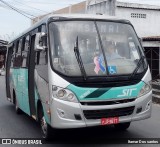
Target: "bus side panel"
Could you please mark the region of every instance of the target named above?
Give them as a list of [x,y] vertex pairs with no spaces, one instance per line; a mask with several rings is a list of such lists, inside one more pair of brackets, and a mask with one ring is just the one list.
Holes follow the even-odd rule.
[[22,89],[23,103],[23,111],[29,115],[30,115],[29,99],[28,90],[28,85],[29,87],[28,82],[28,69],[23,68],[23,69],[20,70],[21,74],[21,75],[23,78],[22,86],[23,90]]
[[22,88],[20,82],[21,84],[21,77],[19,75],[19,69],[16,69],[12,68],[11,71],[12,75],[11,73],[11,85],[13,86],[11,86],[15,92],[16,99],[18,103],[19,108],[22,109],[23,109],[23,101],[22,92]]

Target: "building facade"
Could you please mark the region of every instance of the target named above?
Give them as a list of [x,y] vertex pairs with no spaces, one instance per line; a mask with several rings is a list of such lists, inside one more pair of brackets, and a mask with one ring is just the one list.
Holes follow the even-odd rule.
[[157,36],[160,35],[160,26],[159,28],[160,20],[160,6],[154,6],[150,5],[142,4],[129,3],[119,2],[115,0],[101,0],[97,2],[92,0],[87,7],[88,9],[87,13],[94,13],[92,14],[99,13],[114,16],[125,19],[130,20],[133,25],[134,26],[139,37]]
[[114,16],[125,19],[130,20],[133,25],[134,26],[139,37],[158,36],[160,35],[160,26],[159,28],[160,20],[159,18],[160,14],[160,6],[157,6],[142,4],[129,3],[121,2],[114,0],[88,0],[83,2],[63,8],[59,10],[51,12],[51,13],[40,16],[34,19],[33,18],[32,24],[33,24],[47,15],[54,14],[74,13],[85,13],[94,14],[99,13],[107,15]]

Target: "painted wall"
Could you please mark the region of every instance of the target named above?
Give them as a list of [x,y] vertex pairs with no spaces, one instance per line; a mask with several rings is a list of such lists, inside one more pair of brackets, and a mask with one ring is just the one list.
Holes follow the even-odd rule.
[[134,26],[140,38],[141,37],[156,36],[160,36],[160,26],[159,28],[160,22],[160,7],[158,6],[147,5],[131,3],[126,3],[120,2],[113,0],[99,0],[101,1],[91,0],[93,1],[88,1],[90,2],[87,8],[88,8],[88,13],[96,14],[97,13],[101,13],[106,15],[115,16],[117,17],[126,19],[131,21],[131,22]]
[[128,8],[118,7],[117,6],[116,12],[116,16],[122,18],[130,20],[133,25],[134,26],[137,33],[139,37],[155,36],[159,36],[160,34],[160,11],[156,10],[139,9]]

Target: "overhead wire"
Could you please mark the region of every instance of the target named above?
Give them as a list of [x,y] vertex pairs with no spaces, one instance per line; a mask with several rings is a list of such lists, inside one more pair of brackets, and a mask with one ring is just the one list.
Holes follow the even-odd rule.
[[10,8],[3,4],[0,4],[0,6],[1,8],[10,9]]
[[44,4],[49,4],[58,5],[56,4],[61,5],[66,5],[68,4],[57,3],[45,2],[41,2],[31,1],[27,1],[27,3],[31,3]]
[[[20,9],[13,6],[13,2],[12,5],[8,3],[3,0],[0,0],[0,2],[6,5],[7,6],[2,6],[3,8],[7,8],[8,7],[13,10],[26,17],[32,20],[32,18],[31,17],[37,17],[35,15],[31,14],[28,12]],[[43,10],[30,6],[16,0],[12,1],[15,2],[19,4],[20,5],[22,5],[26,7],[30,7],[30,8],[43,12],[48,13],[50,13]],[[59,3],[55,3],[43,2],[35,2],[36,3],[43,4],[57,4]],[[34,1],[28,1],[26,2],[30,2],[34,3],[34,2]],[[65,5],[67,4],[62,4]],[[28,16],[32,16],[30,17]]]
[[22,11],[28,15],[33,16],[31,17],[35,17],[39,15],[44,14],[42,13],[41,12],[36,10],[35,12],[33,9],[32,7],[32,9],[24,6],[18,3],[14,2],[9,2],[9,4],[13,6],[13,7],[18,9],[18,10]]
[[13,6],[12,7],[23,13],[32,17],[36,17],[36,16],[29,13],[23,10],[17,8]]
[[[37,17],[35,15],[31,14],[28,12],[14,6],[12,5],[14,4],[10,5],[12,4],[10,3],[7,4],[9,5],[16,9],[16,10],[21,11],[21,12],[26,14],[27,15],[34,17]],[[3,1],[4,1],[5,0],[3,0]],[[7,3],[7,2],[6,1],[6,3]]]
[[30,6],[18,1],[14,0],[14,2],[19,3],[19,4],[24,6],[29,7],[36,10],[47,13],[50,13],[48,12],[43,10]]
[[[30,1],[26,1],[26,3],[30,3],[43,4],[47,4],[60,5],[71,5],[71,3],[63,3],[49,2],[44,2]],[[82,2],[84,0],[79,1],[79,0],[76,1],[76,0],[73,1],[77,3],[78,2]]]
[[[12,6],[6,2],[2,0],[0,0],[0,2],[4,4],[13,10],[22,15],[26,17],[27,18],[31,19],[32,21],[32,18],[26,15],[29,15],[35,17],[35,16],[27,13]],[[24,13],[25,13],[25,14],[24,15]]]

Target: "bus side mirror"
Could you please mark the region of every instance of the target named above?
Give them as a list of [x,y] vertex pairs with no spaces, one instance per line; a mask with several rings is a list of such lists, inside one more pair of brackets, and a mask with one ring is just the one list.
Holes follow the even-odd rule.
[[43,51],[47,49],[47,34],[43,32],[39,32],[41,33],[36,33],[35,44],[35,50],[38,51]]

